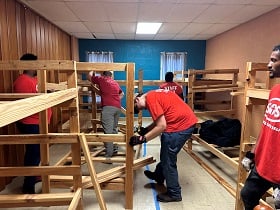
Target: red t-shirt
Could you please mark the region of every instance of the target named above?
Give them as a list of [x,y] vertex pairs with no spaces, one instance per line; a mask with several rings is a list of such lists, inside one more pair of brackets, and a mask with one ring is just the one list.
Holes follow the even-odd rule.
[[154,90],[147,93],[146,98],[146,105],[154,121],[158,119],[162,115],[164,115],[167,125],[165,132],[176,132],[186,130],[197,122],[197,118],[189,106],[183,101],[173,92],[162,89],[157,89],[159,90]]
[[257,146],[255,152],[255,157],[256,167],[259,174],[264,178],[274,183],[280,184],[280,154],[279,156],[280,150],[280,85],[276,85],[271,90],[268,102],[263,121],[262,127],[259,138]]
[[[37,93],[38,91],[37,81],[37,77],[31,77],[25,74],[21,74],[15,81],[13,85],[14,87],[14,92],[17,93]],[[39,124],[39,113],[37,113],[22,119],[19,121],[25,124]],[[48,112],[48,123],[50,123],[50,120],[52,113],[51,109],[49,107]]]
[[174,92],[178,95],[181,95],[183,92],[182,88],[178,83],[174,82],[166,82],[162,84],[161,84],[159,88],[162,89],[168,90]]
[[119,108],[121,108],[121,104],[120,93],[122,93],[122,91],[118,83],[110,77],[108,76],[93,76],[91,79],[91,81],[95,84],[99,85],[100,90],[101,102],[101,106],[113,106]]

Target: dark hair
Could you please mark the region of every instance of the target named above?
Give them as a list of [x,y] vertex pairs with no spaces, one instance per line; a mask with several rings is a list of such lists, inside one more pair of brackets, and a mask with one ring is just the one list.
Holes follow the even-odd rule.
[[272,51],[280,51],[280,45],[276,45],[273,49]]
[[168,82],[173,82],[173,78],[174,76],[172,72],[167,72],[165,75],[165,81]]
[[112,76],[112,72],[110,71],[104,71],[103,74],[105,76]]
[[37,60],[37,56],[33,54],[29,53],[25,53],[27,54],[22,55],[20,59],[21,60]]
[[140,97],[145,93],[139,93],[135,96],[134,101],[134,114],[138,114],[140,110],[138,108],[135,103],[135,99],[138,97]]

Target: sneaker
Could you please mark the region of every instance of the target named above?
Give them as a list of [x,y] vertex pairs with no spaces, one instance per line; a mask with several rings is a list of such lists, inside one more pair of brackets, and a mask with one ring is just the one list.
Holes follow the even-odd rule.
[[145,170],[144,173],[146,177],[152,180],[154,180],[159,184],[163,184],[164,182],[164,180],[157,177],[156,176],[155,172],[152,172],[148,170]]
[[157,201],[164,202],[177,202],[182,201],[182,197],[172,197],[166,192],[167,193],[158,194],[157,197]]

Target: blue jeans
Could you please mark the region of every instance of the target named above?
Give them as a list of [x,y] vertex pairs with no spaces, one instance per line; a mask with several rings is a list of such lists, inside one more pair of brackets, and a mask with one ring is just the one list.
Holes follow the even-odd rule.
[[246,210],[253,210],[255,206],[259,205],[259,201],[266,191],[272,187],[275,188],[280,186],[269,181],[261,177],[258,173],[256,169],[256,167],[254,167],[251,171],[248,177],[245,182],[244,186],[241,191],[241,198],[242,198],[245,209]]
[[[38,166],[40,162],[40,145],[38,144],[26,144],[25,147],[24,166]],[[33,124],[24,124],[20,122],[18,122],[16,123],[18,130],[19,128],[20,133],[25,134],[39,134],[39,125]],[[34,176],[26,176],[24,180],[23,188],[28,189],[33,189],[35,186],[36,181],[36,177]]]
[[156,175],[158,179],[167,181],[166,182],[167,192],[170,197],[179,198],[181,198],[181,188],[179,184],[178,178],[177,161],[177,155],[186,142],[191,136],[193,132],[194,128],[194,126],[191,127],[185,130],[178,132],[167,133],[167,132],[162,133],[161,138],[160,161],[157,165],[156,167],[155,174]]

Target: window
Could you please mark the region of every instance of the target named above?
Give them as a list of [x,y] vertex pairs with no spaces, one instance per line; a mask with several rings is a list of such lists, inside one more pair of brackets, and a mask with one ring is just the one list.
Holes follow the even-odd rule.
[[[113,61],[113,52],[87,52],[87,61],[90,62],[109,63],[112,63]],[[101,98],[100,96],[96,96],[96,103],[101,103]],[[90,103],[92,102],[92,97],[88,97],[86,100]],[[98,75],[98,74],[99,73],[95,74]]]
[[165,79],[165,74],[170,71],[172,72],[176,71],[185,70],[186,68],[187,57],[187,53],[185,52],[161,52],[161,64],[160,75],[160,79],[163,80]]

